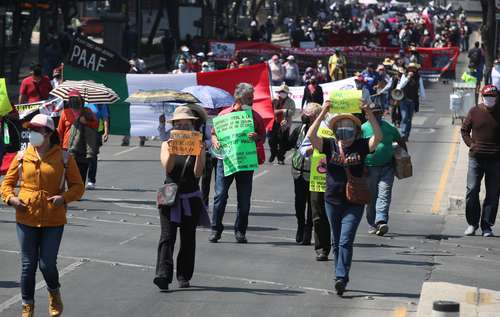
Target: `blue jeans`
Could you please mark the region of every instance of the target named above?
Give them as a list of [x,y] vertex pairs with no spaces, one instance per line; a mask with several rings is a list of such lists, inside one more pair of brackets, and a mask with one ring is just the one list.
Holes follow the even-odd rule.
[[228,176],[224,176],[223,160],[218,160],[217,164],[214,202],[214,206],[212,218],[212,230],[221,233],[224,229],[222,222],[227,202],[229,189],[234,180],[236,180],[237,198],[237,215],[234,226],[235,233],[238,232],[245,234],[248,226],[248,218],[250,209],[253,177],[253,171],[240,171]]
[[400,126],[400,132],[401,136],[405,139],[408,139],[410,135],[410,131],[412,127],[412,119],[415,109],[415,104],[412,100],[406,99],[405,99],[401,101],[400,106],[401,121]]
[[57,257],[64,228],[64,226],[52,227],[32,227],[18,223],[16,229],[21,249],[21,261],[22,265],[21,280],[21,291],[23,303],[33,303],[35,290],[35,278],[37,266],[38,265],[42,273],[49,290],[56,290],[60,288],[59,275],[57,267]]
[[347,280],[349,277],[349,273],[352,261],[353,251],[353,246],[356,232],[362,217],[364,208],[363,205],[344,204],[340,205],[335,205],[325,201],[325,207],[327,216],[330,224],[332,241],[332,246],[334,258],[334,272],[337,279],[342,279]]
[[394,179],[394,168],[391,162],[383,166],[369,166],[368,169],[369,176],[368,178],[370,191],[372,195],[372,202],[366,206],[366,216],[368,224],[374,228],[379,222],[388,223],[390,203],[391,204],[392,190]]
[[[479,158],[469,157],[469,161],[467,178],[466,197],[466,217],[468,224],[477,227],[480,225],[482,230],[489,230],[494,225],[498,210],[500,191],[500,160],[492,158]],[[483,204],[481,214],[481,207],[479,198],[481,182],[484,176],[485,180],[486,194]]]

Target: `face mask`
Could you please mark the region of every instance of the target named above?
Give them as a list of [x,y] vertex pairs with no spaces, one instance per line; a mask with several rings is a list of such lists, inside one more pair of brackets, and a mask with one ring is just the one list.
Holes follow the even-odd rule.
[[80,102],[77,100],[70,100],[69,103],[69,107],[73,109],[80,109]]
[[284,99],[287,98],[288,94],[284,92],[280,92],[279,94],[280,98]]
[[29,141],[34,147],[38,147],[42,145],[44,141],[44,137],[41,133],[34,131],[30,131],[29,137]]
[[186,66],[184,63],[180,63],[179,65],[179,69],[183,70],[187,67]]
[[173,124],[173,129],[176,130],[192,130],[193,128],[194,127],[190,124],[175,124],[174,126]]
[[336,129],[335,133],[338,140],[347,140],[353,138],[355,135],[355,129],[352,127],[341,127]]
[[203,72],[204,71],[208,71],[210,69],[207,67],[202,67]]
[[493,108],[495,106],[496,102],[496,97],[484,97],[483,95],[484,105],[489,108]]

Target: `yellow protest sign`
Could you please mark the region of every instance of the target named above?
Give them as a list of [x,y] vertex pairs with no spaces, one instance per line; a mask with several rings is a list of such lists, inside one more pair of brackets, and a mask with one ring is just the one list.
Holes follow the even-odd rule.
[[320,126],[317,133],[317,136],[323,138],[333,138],[334,136],[334,135],[333,131],[328,128]]
[[326,162],[326,155],[321,153],[315,149],[311,158],[311,164],[309,186],[309,190],[312,192],[325,192],[326,188],[326,175],[327,171]]
[[9,113],[12,109],[8,95],[7,90],[5,79],[6,78],[0,78],[0,116],[3,116]]
[[171,139],[174,140],[170,144],[172,150],[172,154],[181,155],[192,155],[196,156],[200,154],[201,150],[202,136],[200,132],[194,131],[176,130],[172,130],[170,134]]
[[362,95],[362,90],[351,89],[349,90],[332,90],[329,97],[332,105],[331,106],[330,112],[335,113],[359,113],[361,112],[360,108]]

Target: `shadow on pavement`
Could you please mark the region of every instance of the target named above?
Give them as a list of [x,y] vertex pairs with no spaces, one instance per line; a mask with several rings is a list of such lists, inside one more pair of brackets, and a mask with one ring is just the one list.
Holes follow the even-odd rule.
[[406,248],[404,249],[408,248],[407,246],[391,245],[376,243],[356,243],[355,242],[354,247],[367,248]]
[[401,260],[353,260],[353,262],[362,263],[368,263],[389,264],[399,265],[418,266],[429,266],[440,265],[439,263],[435,263],[426,261],[421,261]]
[[266,296],[269,295],[292,296],[300,295],[306,293],[302,291],[291,290],[277,289],[262,289],[254,288],[232,287],[223,287],[195,286],[191,285],[191,287],[187,289],[176,289],[175,292],[180,292],[203,291],[210,291],[226,293],[244,293],[258,295],[262,295]]
[[16,281],[0,281],[0,288],[18,288],[20,285],[20,283]]
[[405,293],[400,293],[394,292],[396,293],[386,292],[388,293],[383,292],[379,292],[363,290],[355,290],[347,289],[346,292],[353,293],[359,293],[359,295],[348,295],[344,294],[342,297],[347,299],[351,299],[365,297],[370,296],[375,298],[378,297],[391,297],[410,298],[419,298],[421,294]]

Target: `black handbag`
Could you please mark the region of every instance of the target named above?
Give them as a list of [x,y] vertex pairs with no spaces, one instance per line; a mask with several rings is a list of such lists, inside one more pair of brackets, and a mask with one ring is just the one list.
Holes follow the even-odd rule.
[[[171,183],[167,183],[161,186],[157,190],[157,208],[165,207],[169,207],[174,205],[177,197],[178,185],[173,182]],[[182,180],[190,157],[187,157],[184,164],[180,177],[180,180]]]

